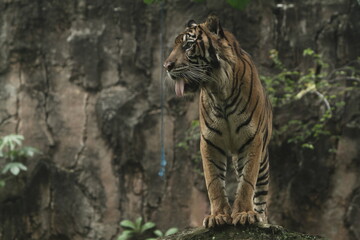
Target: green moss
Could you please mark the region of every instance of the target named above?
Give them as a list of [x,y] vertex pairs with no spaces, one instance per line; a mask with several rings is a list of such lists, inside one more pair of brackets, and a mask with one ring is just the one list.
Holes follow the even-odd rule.
[[241,226],[237,227],[231,226],[225,226],[217,228],[212,229],[198,228],[186,229],[174,235],[163,238],[160,239],[165,240],[307,240],[326,239],[318,236],[313,236],[289,231],[279,226],[271,225],[267,225],[265,226]]

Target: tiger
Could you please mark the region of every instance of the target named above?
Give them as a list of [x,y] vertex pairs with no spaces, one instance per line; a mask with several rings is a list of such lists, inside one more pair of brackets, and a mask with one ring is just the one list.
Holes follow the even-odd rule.
[[[267,223],[267,198],[269,187],[269,155],[268,146],[272,132],[272,108],[264,88],[261,83],[257,70],[249,54],[241,48],[233,34],[222,28],[218,17],[214,15],[209,15],[204,23],[197,24],[194,20],[190,20],[186,25],[185,31],[176,36],[173,49],[163,64],[167,74],[175,86],[175,94],[180,97],[192,93],[199,92],[200,149],[204,174],[210,205],[210,215],[206,216],[203,221],[204,227],[209,228],[225,225],[238,225]],[[225,187],[226,181],[227,159],[230,158],[236,173],[238,185],[236,191],[235,199],[231,208]]]

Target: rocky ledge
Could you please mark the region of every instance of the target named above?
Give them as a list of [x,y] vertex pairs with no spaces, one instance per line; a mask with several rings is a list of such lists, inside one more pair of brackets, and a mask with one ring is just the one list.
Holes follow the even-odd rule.
[[241,226],[237,227],[233,226],[225,226],[217,228],[208,229],[204,228],[189,228],[170,236],[159,238],[162,240],[315,240],[320,239],[325,240],[325,238],[318,236],[314,236],[296,232],[293,232],[284,228],[280,226],[265,224],[267,225],[255,226]]

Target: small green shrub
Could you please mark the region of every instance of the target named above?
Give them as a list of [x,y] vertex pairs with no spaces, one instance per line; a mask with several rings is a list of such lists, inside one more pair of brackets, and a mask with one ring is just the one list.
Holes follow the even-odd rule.
[[27,167],[20,161],[26,158],[31,158],[36,154],[41,153],[35,148],[26,146],[22,146],[22,144],[24,137],[20,135],[11,134],[0,138],[0,163],[4,164],[1,171],[0,182],[0,187],[5,187],[6,181],[13,177],[17,176],[22,171],[26,171]]
[[[275,68],[279,71],[275,74],[266,76],[262,75],[261,78],[264,84],[270,99],[274,108],[278,108],[300,100],[307,94],[315,94],[319,100],[321,100],[322,106],[315,106],[324,109],[322,114],[317,121],[307,122],[300,120],[291,120],[286,124],[282,126],[278,129],[274,129],[274,136],[275,138],[288,133],[291,128],[292,134],[288,136],[288,143],[298,144],[304,148],[314,149],[314,142],[318,140],[322,136],[327,135],[336,136],[336,133],[332,133],[326,128],[327,124],[334,116],[333,112],[339,112],[345,106],[345,102],[342,100],[345,93],[354,89],[360,81],[360,71],[355,67],[348,65],[338,69],[330,69],[329,64],[326,63],[321,56],[311,49],[308,48],[303,51],[303,56],[308,58],[308,62],[313,63],[313,67],[309,68],[304,71],[296,70],[288,70],[279,58],[278,51],[274,49],[270,51],[270,58],[274,61]],[[350,87],[342,87],[348,84],[339,84],[344,80],[352,80],[353,82]],[[358,59],[355,64],[360,64],[360,59]],[[331,148],[331,153],[335,150]]]
[[[169,236],[170,235],[174,234],[178,232],[178,229],[176,228],[172,228],[168,229],[164,234],[163,232],[159,230],[155,230],[154,233],[157,237]],[[156,240],[156,238],[148,238],[150,239],[146,239],[149,240]]]
[[124,220],[120,222],[120,224],[124,229],[124,231],[118,236],[117,240],[128,240],[132,239],[141,240],[153,240],[157,238],[150,237],[150,238],[145,236],[145,235],[149,235],[156,236],[160,237],[162,236],[167,236],[175,233],[179,230],[176,228],[171,228],[165,232],[165,235],[160,231],[161,230],[155,229],[156,225],[156,224],[152,222],[145,222],[143,223],[142,217],[138,217],[134,222],[129,220]]

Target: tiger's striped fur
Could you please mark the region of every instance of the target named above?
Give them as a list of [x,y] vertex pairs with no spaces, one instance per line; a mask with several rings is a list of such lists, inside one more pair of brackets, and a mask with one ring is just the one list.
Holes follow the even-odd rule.
[[[181,96],[185,93],[200,90],[199,110],[201,135],[200,146],[206,183],[211,207],[211,214],[204,219],[204,227],[210,227],[225,224],[240,224],[260,222],[267,222],[266,207],[269,179],[269,164],[268,145],[272,130],[272,111],[270,103],[262,86],[255,66],[250,57],[245,51],[241,49],[238,42],[230,32],[223,30],[217,17],[209,16],[205,23],[197,24],[193,21],[189,22],[185,31],[176,38],[174,48],[164,64],[170,78],[175,81],[176,94]],[[234,203],[231,208],[225,189],[225,178],[228,156],[232,156],[233,163],[238,176],[238,186]]]

